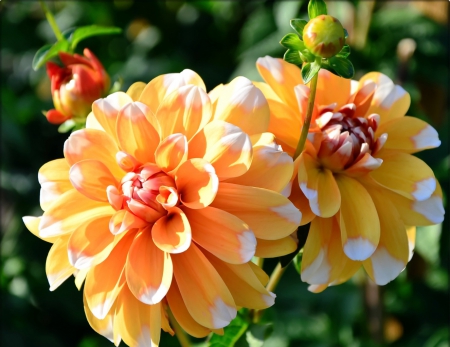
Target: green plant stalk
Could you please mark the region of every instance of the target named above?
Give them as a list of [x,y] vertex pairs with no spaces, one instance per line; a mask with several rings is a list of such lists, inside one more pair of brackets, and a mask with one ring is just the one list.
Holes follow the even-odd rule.
[[58,41],[60,41],[64,40],[64,38],[57,24],[53,15],[50,11],[47,6],[43,0],[40,0],[40,3],[43,10],[46,16],[47,20],[53,31]]
[[295,161],[302,152],[304,148],[309,130],[313,111],[318,78],[320,70],[312,79],[310,86],[310,96],[309,94],[307,113],[302,129],[301,134],[293,159]]
[[170,310],[168,310],[169,320],[175,332],[175,334],[181,346],[182,347],[191,347],[191,345],[188,337],[186,333],[178,323]]

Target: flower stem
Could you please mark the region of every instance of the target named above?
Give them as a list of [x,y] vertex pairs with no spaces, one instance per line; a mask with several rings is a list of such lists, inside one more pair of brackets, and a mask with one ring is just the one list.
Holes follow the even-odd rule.
[[47,6],[43,0],[40,0],[40,3],[43,10],[46,16],[47,20],[53,31],[58,41],[60,41],[64,40],[64,38],[57,24],[53,15],[50,11]]
[[309,94],[307,113],[302,129],[301,134],[293,159],[295,160],[302,152],[304,148],[309,130],[312,116],[317,84],[319,72],[311,79],[310,90],[310,96]]
[[186,333],[178,323],[170,310],[168,310],[169,318],[169,320],[175,332],[176,337],[177,337],[181,347],[190,347],[191,345],[188,337]]

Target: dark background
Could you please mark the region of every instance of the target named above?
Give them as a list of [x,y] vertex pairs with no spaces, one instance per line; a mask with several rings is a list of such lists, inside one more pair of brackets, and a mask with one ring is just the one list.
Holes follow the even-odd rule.
[[[89,347],[112,346],[110,342],[95,333],[89,326],[84,315],[81,294],[70,279],[54,292],[49,292],[45,272],[45,261],[50,245],[38,239],[26,230],[21,220],[24,215],[40,215],[37,171],[44,163],[63,156],[62,150],[67,134],[59,134],[56,127],[47,122],[41,111],[52,108],[49,81],[43,68],[35,72],[30,68],[34,54],[40,46],[56,41],[37,1],[1,1],[1,227],[1,347]],[[123,77],[125,90],[134,80],[148,82],[155,76],[188,68],[199,72],[209,89],[238,75],[261,81],[255,67],[256,58],[266,55],[281,57],[284,49],[277,42],[289,31],[290,18],[306,18],[307,1],[202,1],[198,2],[160,1],[62,2],[47,1],[61,29],[91,24],[119,26],[124,34],[86,39],[79,45],[78,52],[88,46],[104,64],[113,81]],[[383,287],[372,286],[362,271],[346,284],[330,288],[320,294],[310,294],[293,267],[289,268],[278,287],[276,305],[267,311],[266,318],[274,320],[274,331],[264,347],[390,346],[449,347],[449,224],[447,218],[443,225],[418,229],[416,253],[405,271],[394,281]],[[351,58],[356,70],[355,80],[371,70],[381,71],[403,86],[411,94],[412,104],[408,114],[425,120],[439,130],[442,147],[417,154],[433,168],[444,189],[445,202],[448,198],[449,175],[448,64],[449,39],[448,34],[449,1],[328,1],[328,12],[339,19],[350,33]],[[161,346],[179,346],[177,340],[163,332]],[[276,261],[266,261],[264,269],[270,273]],[[404,61],[414,43],[413,55]]]

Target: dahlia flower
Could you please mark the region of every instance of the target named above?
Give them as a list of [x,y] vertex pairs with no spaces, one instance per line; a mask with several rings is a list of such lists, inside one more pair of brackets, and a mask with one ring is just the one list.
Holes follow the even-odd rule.
[[51,91],[55,108],[47,112],[46,116],[49,122],[55,124],[61,124],[70,118],[83,123],[90,111],[92,103],[107,93],[110,84],[110,80],[101,63],[90,50],[86,48],[83,56],[76,54],[72,55],[64,52],[59,52],[59,57],[64,66],[62,67],[52,62],[48,62],[46,66],[48,75],[51,80]]
[[64,158],[48,162],[39,171],[41,190],[40,204],[45,213],[40,217],[24,217],[24,222],[32,233],[53,244],[47,259],[46,269],[51,291],[73,274],[78,288],[84,283],[84,305],[87,318],[93,329],[118,345],[121,339],[130,346],[158,346],[161,329],[173,334],[168,318],[171,314],[186,332],[196,337],[202,337],[213,331],[219,333],[236,315],[237,307],[262,309],[273,305],[275,295],[266,290],[267,275],[250,261],[254,255],[268,257],[290,253],[297,247],[290,235],[300,222],[301,213],[281,192],[288,184],[294,171],[292,158],[282,151],[272,135],[266,132],[269,122],[268,104],[262,93],[247,79],[239,77],[226,86],[219,86],[208,95],[200,77],[190,69],[179,73],[159,76],[146,85],[140,82],[131,86],[127,93],[119,92],[94,102],[85,129],[73,132],[65,143]]
[[[431,169],[422,160],[410,154],[441,145],[436,130],[422,120],[405,115],[410,105],[410,96],[403,88],[395,84],[385,75],[375,72],[366,74],[359,82],[341,78],[321,69],[318,81],[312,123],[304,151],[296,160],[290,199],[303,213],[302,224],[311,223],[302,258],[301,279],[312,285],[310,289],[314,291],[324,290],[327,286],[341,283],[349,279],[362,265],[372,280],[381,286],[391,281],[406,267],[415,238],[415,226],[420,226],[441,223],[444,215],[441,189]],[[299,139],[302,125],[306,112],[309,88],[303,84],[299,67],[267,56],[257,60],[257,67],[266,83],[254,83],[264,92],[271,110],[269,129],[288,153],[293,155]]]

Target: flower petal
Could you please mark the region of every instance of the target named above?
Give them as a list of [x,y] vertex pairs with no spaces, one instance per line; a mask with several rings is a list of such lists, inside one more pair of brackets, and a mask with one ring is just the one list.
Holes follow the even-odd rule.
[[211,207],[207,207],[203,209],[193,210],[183,207],[182,209],[188,218],[192,231],[192,237],[195,242],[224,261],[234,264],[239,264],[248,262],[254,255],[256,244],[256,239],[253,233],[244,222],[235,216],[219,209]]
[[70,263],[77,269],[84,269],[100,263],[108,257],[114,246],[114,235],[111,234],[109,230],[109,221],[112,215],[107,215],[86,222],[80,225],[72,234],[68,243],[68,255]]
[[[316,95],[315,100],[315,105],[322,106],[326,106],[335,103],[337,104],[336,109],[338,109],[347,103],[348,98],[349,100],[351,89],[351,83],[350,79],[346,79],[338,76],[322,68],[319,72],[319,77],[317,83]],[[331,89],[333,92],[329,93]]]
[[155,245],[164,252],[171,253],[180,253],[185,251],[190,246],[192,237],[190,224],[186,216],[183,211],[176,207],[173,207],[168,210],[168,214],[157,221],[153,226],[151,232]]
[[107,167],[100,161],[93,159],[87,159],[76,163],[70,168],[69,175],[70,181],[75,189],[90,199],[103,202],[108,202],[107,191],[107,187],[111,185],[116,186],[119,184]]
[[404,116],[406,117],[396,118],[381,124],[377,130],[375,135],[377,137],[384,133],[388,135],[387,140],[383,147],[385,149],[393,149],[408,153],[414,153],[422,150],[439,147],[441,143],[439,139],[437,131],[431,126],[423,120],[414,117]]
[[158,146],[155,153],[155,157],[156,163],[160,169],[164,171],[169,173],[174,170],[182,163],[187,160],[188,145],[186,137],[182,134],[178,133],[170,135],[163,140]]
[[432,195],[436,188],[436,182],[433,172],[429,166],[421,160],[409,154],[398,152],[391,152],[387,153],[380,153],[379,156],[383,160],[383,164],[377,169],[371,172],[370,175],[378,184],[410,199],[420,201],[426,200]]
[[376,208],[369,194],[362,184],[354,179],[341,175],[337,175],[336,180],[339,187],[342,198],[339,219],[343,249],[345,253],[350,259],[362,261],[370,257],[375,250],[378,244],[380,236],[380,224]]
[[140,96],[142,93],[147,84],[143,82],[135,82],[129,87],[126,93],[126,94],[130,96],[133,101],[139,101]]
[[205,126],[189,143],[189,158],[202,158],[208,161],[214,166],[217,175],[220,179],[224,179],[239,176],[243,174],[249,169],[252,159],[252,146],[249,137],[239,128],[229,123],[218,120],[214,120]]
[[173,282],[167,294],[167,299],[172,313],[175,318],[180,325],[188,334],[198,338],[201,338],[207,336],[211,330],[201,325],[192,317],[187,308],[179,289],[177,283]]
[[301,211],[302,215],[300,225],[305,225],[312,221],[316,216],[312,211],[310,207],[309,201],[304,194],[300,188],[298,181],[298,174],[296,176],[291,184],[291,191],[289,196],[289,200],[293,203],[296,208]]
[[49,209],[45,211],[39,225],[39,236],[45,238],[70,233],[83,223],[89,220],[114,213],[114,209],[110,205],[92,200],[87,198],[76,190],[72,189],[63,194],[57,201],[51,205]]
[[164,138],[172,134],[179,133],[183,134],[189,140],[201,129],[209,122],[212,116],[211,103],[208,95],[203,88],[193,85],[187,85],[181,87],[165,97],[157,111],[156,116],[161,126],[161,137]]
[[99,319],[104,319],[113,305],[123,286],[127,289],[124,268],[127,255],[133,240],[136,232],[129,232],[118,242],[106,260],[92,268],[87,275],[84,289],[88,306],[95,317]]
[[299,185],[304,195],[308,198],[311,210],[317,215],[324,218],[330,217],[336,214],[340,208],[341,200],[341,196],[333,174],[329,169],[322,168],[319,163],[306,153],[303,153],[299,162],[298,175],[298,179]]
[[152,305],[160,302],[165,296],[171,285],[173,274],[173,270],[172,261],[169,254],[162,251],[157,247],[152,239],[152,228],[150,225],[137,234],[131,246],[127,259],[125,270],[128,287],[137,299],[146,304]]
[[253,146],[253,159],[250,167],[248,171],[242,175],[234,178],[228,179],[227,182],[256,187],[272,190],[278,192],[282,192],[284,188],[288,185],[293,173],[294,168],[292,158],[286,153],[282,151],[281,147],[275,141],[274,135],[269,133],[265,133],[258,135],[253,135],[259,138]]
[[182,297],[191,316],[200,324],[211,329],[219,329],[229,324],[236,316],[237,312],[236,307],[231,294],[220,276],[199,248],[193,243],[185,252],[178,254],[172,256],[174,267],[174,274]]
[[249,264],[229,264],[222,261],[216,257],[208,253],[204,253],[211,263],[218,272],[230,291],[237,306],[239,306],[254,309],[264,309],[273,305],[276,295],[266,290],[266,289],[261,283]]
[[59,238],[52,246],[48,254],[45,268],[47,276],[50,286],[50,291],[57,289],[62,283],[74,273],[76,269],[70,264],[68,257],[67,250],[67,246],[69,238],[66,234],[65,236]]
[[85,314],[89,324],[93,329],[95,331],[101,335],[105,337],[112,342],[116,344],[117,347],[120,342],[120,338],[116,340],[114,338],[113,325],[114,327],[114,311],[113,309],[108,313],[104,319],[99,319],[93,315],[88,306],[86,300],[85,292],[83,295],[83,301]]
[[278,257],[289,254],[295,251],[297,247],[297,242],[290,236],[288,236],[283,238],[275,240],[269,240],[257,239],[257,244],[256,249],[255,256],[263,258],[273,258]]
[[155,157],[154,156],[155,151],[158,146],[160,139],[157,129],[158,127],[157,122],[150,110],[147,106],[140,102],[132,102],[123,107],[118,114],[116,128],[118,141],[123,151],[133,156],[138,161],[143,164],[149,162],[154,162]]
[[59,236],[46,238],[42,238],[39,234],[39,225],[42,217],[27,216],[23,216],[22,219],[27,229],[34,235],[47,242],[52,243],[56,242],[58,240]]
[[119,150],[119,149],[111,136],[102,131],[94,129],[82,129],[72,133],[66,141],[64,145],[64,155],[70,166],[71,166],[80,161],[88,159],[94,159],[99,161],[106,165],[113,175],[120,180],[126,173],[118,166],[116,159],[116,154]]
[[214,115],[214,119],[218,120],[222,120],[240,127],[243,131],[249,135],[258,134],[267,131],[269,123],[270,115],[269,106],[262,92],[256,87],[252,83],[249,79],[239,76],[232,80],[229,84],[224,87],[219,96],[217,102]]
[[258,238],[270,240],[278,239],[289,235],[299,226],[301,218],[301,212],[286,198],[280,194],[266,189],[244,186],[228,183],[221,183],[216,197],[211,206],[228,212],[243,220],[252,230]]
[[197,209],[203,208],[211,204],[217,193],[219,184],[219,180],[216,174],[213,166],[203,159],[196,158],[188,160],[181,165],[178,169],[175,177],[178,193],[183,204],[190,208]]
[[147,226],[148,224],[146,221],[138,217],[134,214],[126,210],[120,210],[116,212],[111,218],[109,223],[109,227],[110,231],[113,235],[118,235],[126,231],[136,228],[140,229]]
[[149,305],[143,303],[136,299],[127,286],[124,286],[121,291],[117,299],[114,323],[114,328],[128,346],[133,347],[159,347],[161,329],[161,304]]
[[406,228],[408,241],[409,251],[408,261],[410,261],[411,260],[414,253],[415,244],[416,238],[416,227],[414,226],[410,226]]
[[38,175],[38,179],[41,186],[40,195],[40,204],[43,211],[47,210],[52,203],[59,198],[62,194],[71,189],[73,189],[73,187],[69,180],[69,171],[70,167],[65,159],[57,159],[44,164],[40,169]]

